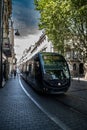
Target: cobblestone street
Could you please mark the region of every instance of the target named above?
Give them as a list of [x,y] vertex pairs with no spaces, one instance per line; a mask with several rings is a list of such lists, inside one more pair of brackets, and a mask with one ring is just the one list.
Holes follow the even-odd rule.
[[[54,122],[54,117],[52,117],[53,118],[53,120],[50,118],[53,115],[49,116],[49,112],[48,112],[48,116],[39,108],[34,104],[31,99],[29,99],[21,88],[19,83],[19,81],[17,77],[15,80],[14,78],[10,78],[8,81],[5,85],[4,88],[0,89],[0,102],[1,102],[1,105],[0,105],[0,130],[43,130],[46,129],[46,130],[61,130],[61,129],[67,130],[70,129],[70,126],[71,126],[71,130],[75,130],[75,129],[79,128],[79,130],[86,130],[87,129],[87,125],[85,124],[86,122],[85,122],[87,118],[87,95],[86,95],[86,92],[87,92],[87,81],[82,81],[81,79],[79,83],[78,80],[76,80],[75,81],[73,79],[71,87],[67,93],[68,96],[65,97],[66,98],[60,96],[60,97],[56,97],[56,99],[58,102],[54,104],[53,99],[52,99],[52,96],[51,99],[49,100],[50,96],[48,98],[46,96],[45,99],[47,98],[47,100],[49,100],[49,109],[51,104],[52,105],[51,107],[52,107],[49,111],[51,110],[55,112],[50,112],[52,114],[52,113],[56,113],[54,114],[56,117],[55,117],[56,118],[58,117],[58,119],[55,120],[58,121],[58,123]],[[67,105],[69,107],[68,110],[70,110],[71,107],[71,110],[75,110],[75,111],[71,111],[74,112],[71,115],[67,115]],[[84,99],[82,103],[78,100],[79,97],[81,98],[81,100],[85,98],[85,104],[84,104]],[[64,104],[66,104],[66,106],[63,107],[63,108],[61,108],[61,104],[60,103],[62,103],[62,107]],[[77,101],[74,96],[78,95]],[[58,105],[58,110],[56,110],[57,108],[56,104],[60,104],[60,105]],[[68,119],[71,120],[72,123],[70,124],[70,122],[68,120],[65,119]],[[81,112],[80,114],[76,112],[76,114],[75,114],[75,111]],[[44,101],[43,101],[42,106],[44,108]],[[39,98],[39,100],[37,99],[39,103],[41,99]],[[52,106],[53,106],[52,103],[54,104],[55,107],[54,108]],[[72,104],[75,103],[72,108]],[[76,121],[74,122],[74,119],[76,119]],[[47,107],[47,105],[45,105],[45,107]],[[85,92],[82,94],[83,91]],[[79,85],[79,88],[78,88],[78,85]],[[74,95],[71,97],[71,95]],[[83,106],[86,106],[83,108]],[[45,108],[46,110],[47,108]],[[81,113],[83,113],[82,115]],[[70,94],[70,97],[69,94]],[[55,108],[55,110],[54,109]]]

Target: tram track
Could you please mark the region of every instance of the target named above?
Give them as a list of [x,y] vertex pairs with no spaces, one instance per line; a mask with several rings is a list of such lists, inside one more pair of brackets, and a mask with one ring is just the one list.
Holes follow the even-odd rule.
[[[87,104],[86,100],[83,99],[85,98],[81,98],[75,95],[71,95],[71,92],[70,94],[64,95],[58,95],[57,98],[54,94],[52,97],[49,95],[48,94],[47,99],[48,97],[53,100],[53,98],[55,103],[55,100],[66,106],[71,110],[76,111],[76,112],[81,114],[85,116],[86,118],[87,116],[87,105],[84,104]],[[84,106],[84,107],[83,108],[83,106]]]
[[49,94],[47,97],[48,99],[48,97],[53,100],[53,98],[55,103],[55,100],[66,106],[71,110],[76,111],[76,112],[81,114],[85,116],[86,118],[87,116],[87,105],[84,104],[87,104],[86,100],[83,98],[81,98],[75,95],[73,95],[69,92],[71,94],[63,95],[59,95],[56,97],[55,95],[51,97]]
[[71,90],[70,93],[74,92],[83,91],[87,90],[85,87],[84,89],[83,89]]
[[[78,92],[84,92],[86,90],[87,90],[87,89],[86,89],[78,91],[70,92],[71,95],[75,95],[74,96],[75,97],[85,102],[86,104],[87,102],[87,98],[82,96],[81,94],[77,93]],[[77,94],[75,94],[75,93],[76,93]]]
[[[78,96],[72,96],[71,94],[69,97],[67,96],[68,98],[65,99],[65,97],[64,96],[60,96],[61,97],[55,98],[59,102],[68,107],[69,109],[85,116],[85,117],[87,117],[87,106],[86,103],[84,99],[80,98]],[[82,103],[80,104],[80,102]],[[81,101],[82,100],[82,101]],[[83,101],[84,101],[84,102]]]
[[[76,98],[74,97],[73,99],[72,95],[68,94],[64,96],[45,95],[41,95],[37,94],[37,93],[27,86],[28,85],[24,83],[26,89],[29,94],[30,91],[30,94],[36,103],[37,104],[38,104],[41,109],[41,111],[42,111],[52,120],[62,128],[62,129],[67,130],[78,130],[76,129],[82,130],[83,127],[83,130],[85,130],[86,127],[87,129],[87,113],[85,110],[85,114],[83,110],[80,110],[76,107],[72,105],[76,103],[75,100]],[[74,103],[70,104],[71,100]]]

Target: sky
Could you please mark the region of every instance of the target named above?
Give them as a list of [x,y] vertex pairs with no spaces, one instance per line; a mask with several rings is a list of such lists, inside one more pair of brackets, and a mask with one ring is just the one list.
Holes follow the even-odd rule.
[[39,38],[40,34],[41,36],[41,32],[38,28],[38,24],[40,15],[38,11],[35,10],[34,0],[12,0],[12,18],[14,25],[14,29],[18,29],[18,30],[20,34],[20,36],[15,36],[14,39],[14,45],[15,43],[14,47],[17,59],[19,60],[22,55],[23,51],[27,48],[28,49],[30,45],[35,43]]

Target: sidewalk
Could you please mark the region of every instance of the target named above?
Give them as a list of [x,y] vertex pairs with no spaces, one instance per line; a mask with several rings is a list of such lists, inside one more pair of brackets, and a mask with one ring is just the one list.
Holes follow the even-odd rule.
[[18,77],[16,78],[10,78],[7,82],[4,87],[0,89],[0,121],[0,130],[61,130],[61,128],[46,116],[32,101],[26,96],[24,92],[20,86],[19,82]]
[[78,78],[73,78],[71,79],[82,81],[87,81],[85,78],[76,77]]

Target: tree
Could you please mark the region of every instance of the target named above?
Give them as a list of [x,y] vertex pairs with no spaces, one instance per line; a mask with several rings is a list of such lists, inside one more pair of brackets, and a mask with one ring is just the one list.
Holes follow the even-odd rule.
[[[64,45],[66,44],[65,41],[68,42],[66,41],[72,40],[72,42],[70,46],[73,46],[75,50],[79,52],[79,53],[82,57],[83,58],[78,60],[83,60],[83,62],[87,64],[87,0],[52,0],[35,0],[36,10],[40,11],[40,15],[41,15],[39,24],[39,28],[45,30],[47,37],[48,35],[49,40],[51,40],[53,44],[56,49],[60,50],[61,53],[64,54],[64,50],[66,46]],[[87,67],[86,70],[87,72]],[[69,48],[69,45],[68,46]]]
[[77,44],[74,43],[74,47],[78,49],[80,53],[81,56],[82,54],[84,64],[85,66],[86,73],[85,76],[87,79],[87,0],[71,0],[71,5],[72,9],[71,16],[72,19],[71,24],[72,25],[71,28],[71,33],[73,36],[75,41],[76,38]]
[[40,15],[41,15],[40,19],[40,23],[39,24],[40,29],[44,29],[48,37],[52,42],[53,43],[55,48],[57,48],[63,53],[65,43],[64,41],[68,39],[69,41],[69,39],[71,40],[72,38],[74,48],[75,48],[79,51],[82,56],[83,54],[83,60],[86,61],[87,61],[87,0],[66,0],[35,0],[36,9],[40,11]]
[[39,25],[40,29],[44,29],[49,39],[50,40],[51,40],[54,45],[55,48],[59,48],[57,49],[60,50],[61,53],[64,53],[64,40],[67,35],[69,35],[69,31],[67,27],[67,18],[69,10],[69,7],[68,2],[70,1],[65,2],[67,1],[60,0],[62,1],[58,0],[35,0],[36,8],[36,9],[40,11],[40,14],[41,16]]

